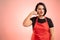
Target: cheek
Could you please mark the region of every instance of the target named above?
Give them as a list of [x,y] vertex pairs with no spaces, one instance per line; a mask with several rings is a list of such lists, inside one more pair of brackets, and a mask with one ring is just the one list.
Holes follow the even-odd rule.
[[37,12],[41,12],[41,10],[37,10]]
[[37,14],[39,14],[43,15],[44,14],[44,10],[40,11],[42,10],[37,10]]
[[44,14],[44,10],[37,10],[37,12],[40,12],[38,13],[43,12]]
[[44,10],[41,11],[44,12]]

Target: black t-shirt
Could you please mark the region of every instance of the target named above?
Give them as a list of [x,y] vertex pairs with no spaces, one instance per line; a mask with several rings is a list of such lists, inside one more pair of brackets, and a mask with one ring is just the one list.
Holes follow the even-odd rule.
[[[52,20],[50,18],[46,17],[49,27],[50,28],[54,27]],[[37,17],[32,17],[31,19],[32,21],[32,23],[33,29],[36,21],[36,19]],[[39,19],[38,17],[38,22],[41,23],[43,23],[47,21],[44,19]]]

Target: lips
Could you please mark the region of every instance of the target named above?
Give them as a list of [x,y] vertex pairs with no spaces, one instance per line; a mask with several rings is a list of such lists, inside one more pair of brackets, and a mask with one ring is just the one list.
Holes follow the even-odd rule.
[[44,12],[39,12],[42,13]]

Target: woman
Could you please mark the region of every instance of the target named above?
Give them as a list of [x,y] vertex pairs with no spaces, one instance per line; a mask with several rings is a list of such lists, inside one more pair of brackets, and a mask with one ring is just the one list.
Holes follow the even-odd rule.
[[[45,17],[46,11],[47,13],[46,7],[44,3],[39,2],[36,6],[35,11],[32,11],[25,19],[23,23],[24,26],[27,27],[31,25],[32,25],[33,29],[33,32],[31,40],[54,40],[54,32],[53,34],[54,30],[54,26],[53,23],[51,19],[47,17]],[[32,17],[32,15],[36,15],[36,17]]]

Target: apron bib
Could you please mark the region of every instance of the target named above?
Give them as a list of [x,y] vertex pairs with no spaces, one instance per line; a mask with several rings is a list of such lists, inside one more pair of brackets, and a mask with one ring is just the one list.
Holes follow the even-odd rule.
[[38,19],[37,17],[36,22],[33,29],[33,32],[31,40],[50,40],[50,31],[48,23],[46,17],[45,18],[46,22],[42,23],[40,23],[39,24]]

